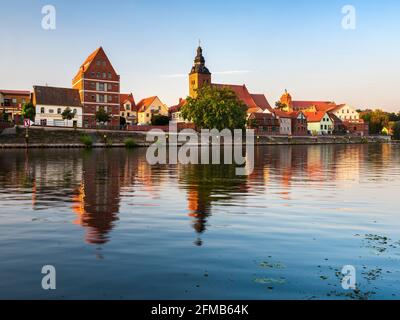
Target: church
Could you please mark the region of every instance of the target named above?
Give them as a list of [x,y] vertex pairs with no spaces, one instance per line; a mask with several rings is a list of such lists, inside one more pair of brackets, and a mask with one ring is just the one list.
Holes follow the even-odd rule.
[[[220,88],[228,88],[234,92],[239,100],[243,102],[247,107],[247,113],[249,117],[253,113],[257,113],[269,115],[271,118],[273,110],[264,94],[251,94],[245,85],[219,84],[212,82],[212,74],[206,66],[206,62],[203,53],[202,47],[200,45],[197,49],[197,53],[194,62],[193,66],[189,74],[189,97],[195,98],[199,89],[204,86],[208,85]],[[186,121],[180,116],[180,109],[184,106],[186,102],[184,99],[180,99],[178,104],[170,108],[171,120],[178,123]]]

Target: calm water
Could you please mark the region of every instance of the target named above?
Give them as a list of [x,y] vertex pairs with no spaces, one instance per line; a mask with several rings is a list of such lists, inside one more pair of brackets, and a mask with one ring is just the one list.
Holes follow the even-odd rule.
[[[91,299],[357,299],[400,299],[400,146],[382,145],[358,146],[301,146],[263,147],[256,150],[256,169],[250,177],[235,177],[235,168],[230,166],[148,166],[144,150],[68,150],[0,151],[0,298]],[[340,272],[344,265],[356,266],[359,291],[342,290]],[[41,289],[41,267],[50,264],[57,268],[57,290],[49,292]]]

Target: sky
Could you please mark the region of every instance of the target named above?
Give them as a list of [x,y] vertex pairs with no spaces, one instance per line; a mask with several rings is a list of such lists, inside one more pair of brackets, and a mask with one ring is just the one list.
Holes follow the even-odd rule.
[[[292,94],[294,100],[320,100],[351,104],[357,108],[382,108],[389,111],[400,111],[400,100],[397,94],[400,87],[400,0],[331,0],[327,1],[301,0],[245,0],[117,0],[113,1],[93,0],[0,0],[0,89],[32,90],[32,85],[71,87],[71,82],[79,67],[90,53],[100,46],[104,48],[114,67],[121,76],[121,92],[132,92],[137,101],[148,96],[158,95],[168,105],[176,104],[180,98],[188,95],[188,77],[200,38],[207,66],[213,74],[213,83],[245,84],[251,93],[265,93],[271,105],[275,103],[286,89]],[[47,4],[56,8],[56,30],[42,29],[42,8]],[[345,16],[341,10],[346,4],[355,7],[355,29],[343,29],[342,22]]]

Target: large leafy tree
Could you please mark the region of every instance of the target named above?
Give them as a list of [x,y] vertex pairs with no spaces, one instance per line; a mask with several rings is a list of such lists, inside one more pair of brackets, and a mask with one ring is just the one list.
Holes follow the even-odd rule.
[[161,115],[153,115],[153,116],[151,120],[152,125],[158,126],[162,126],[170,124],[169,123],[169,117]]
[[400,140],[400,121],[398,121],[394,123],[393,128],[393,138],[397,140]]
[[96,113],[95,115],[97,122],[104,123],[109,122],[111,118],[109,113],[107,113],[105,109],[101,107]]
[[222,88],[222,89],[211,86],[204,86],[198,90],[196,98],[188,97],[187,102],[181,109],[181,114],[183,118],[192,122],[199,128],[204,129],[216,129],[220,130],[227,129],[245,129],[247,115],[246,112],[247,108],[243,102],[239,101],[235,93],[231,90],[227,88]]
[[35,106],[31,102],[23,105],[21,114],[24,118],[25,119],[29,119],[32,121],[34,121],[36,113]]

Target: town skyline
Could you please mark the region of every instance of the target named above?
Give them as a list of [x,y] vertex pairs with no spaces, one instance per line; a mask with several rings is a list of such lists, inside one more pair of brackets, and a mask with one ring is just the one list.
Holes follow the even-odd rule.
[[[42,3],[38,1],[27,2],[22,0],[4,5],[10,16],[17,11],[24,23],[19,25],[5,17],[0,24],[5,41],[0,46],[1,53],[0,70],[9,76],[0,78],[0,89],[32,90],[32,85],[45,85],[68,88],[76,66],[81,64],[83,56],[102,46],[113,62],[117,73],[121,75],[121,92],[132,92],[136,98],[158,95],[168,106],[175,105],[180,98],[186,98],[188,89],[187,77],[192,65],[193,55],[200,39],[208,66],[216,82],[244,85],[255,92],[264,93],[272,105],[276,103],[286,88],[296,100],[310,100],[333,101],[339,104],[346,103],[360,109],[371,108],[381,108],[387,111],[398,112],[400,107],[397,99],[393,94],[398,86],[397,75],[400,70],[396,55],[400,44],[390,41],[398,30],[392,13],[399,5],[393,1],[381,6],[370,2],[353,1],[359,17],[357,30],[350,31],[341,29],[341,2],[335,1],[330,5],[312,2],[303,8],[296,5],[288,6],[288,1],[281,4],[253,1],[251,5],[256,17],[269,19],[253,21],[253,25],[236,25],[218,20],[218,14],[224,13],[231,18],[238,17],[246,5],[219,4],[203,3],[202,17],[192,15],[194,31],[178,30],[184,23],[188,23],[188,16],[183,15],[180,21],[169,24],[165,14],[165,7],[123,2],[118,7],[118,12],[114,7],[109,11],[105,2],[100,1],[95,12],[96,20],[91,15],[85,29],[93,34],[88,38],[78,32],[81,14],[87,9],[88,4],[77,4],[73,6],[53,0],[57,13],[57,29],[50,31],[42,30],[40,24]],[[152,13],[157,23],[156,28],[138,30],[122,21],[132,9],[142,22],[142,15]],[[185,8],[176,3],[171,3],[171,19],[182,13],[189,14],[192,4]],[[293,19],[288,25],[273,24],[277,22],[276,12],[283,12]],[[6,44],[12,39],[19,39],[13,43],[16,50],[6,50]],[[34,41],[38,44],[34,50],[23,49]],[[320,13],[311,24],[307,21],[316,11]],[[378,27],[387,31],[385,36],[373,30]],[[294,11],[303,15],[304,21],[299,20]],[[319,44],[317,49],[311,45],[317,38]],[[374,48],[366,47],[373,38]],[[380,16],[386,16],[384,21],[374,20]],[[385,45],[386,50],[378,50],[380,45]],[[107,18],[108,24],[97,21]],[[214,32],[218,26],[223,33]],[[20,3],[27,3],[21,11]],[[150,26],[149,21],[145,21],[143,26]]]

